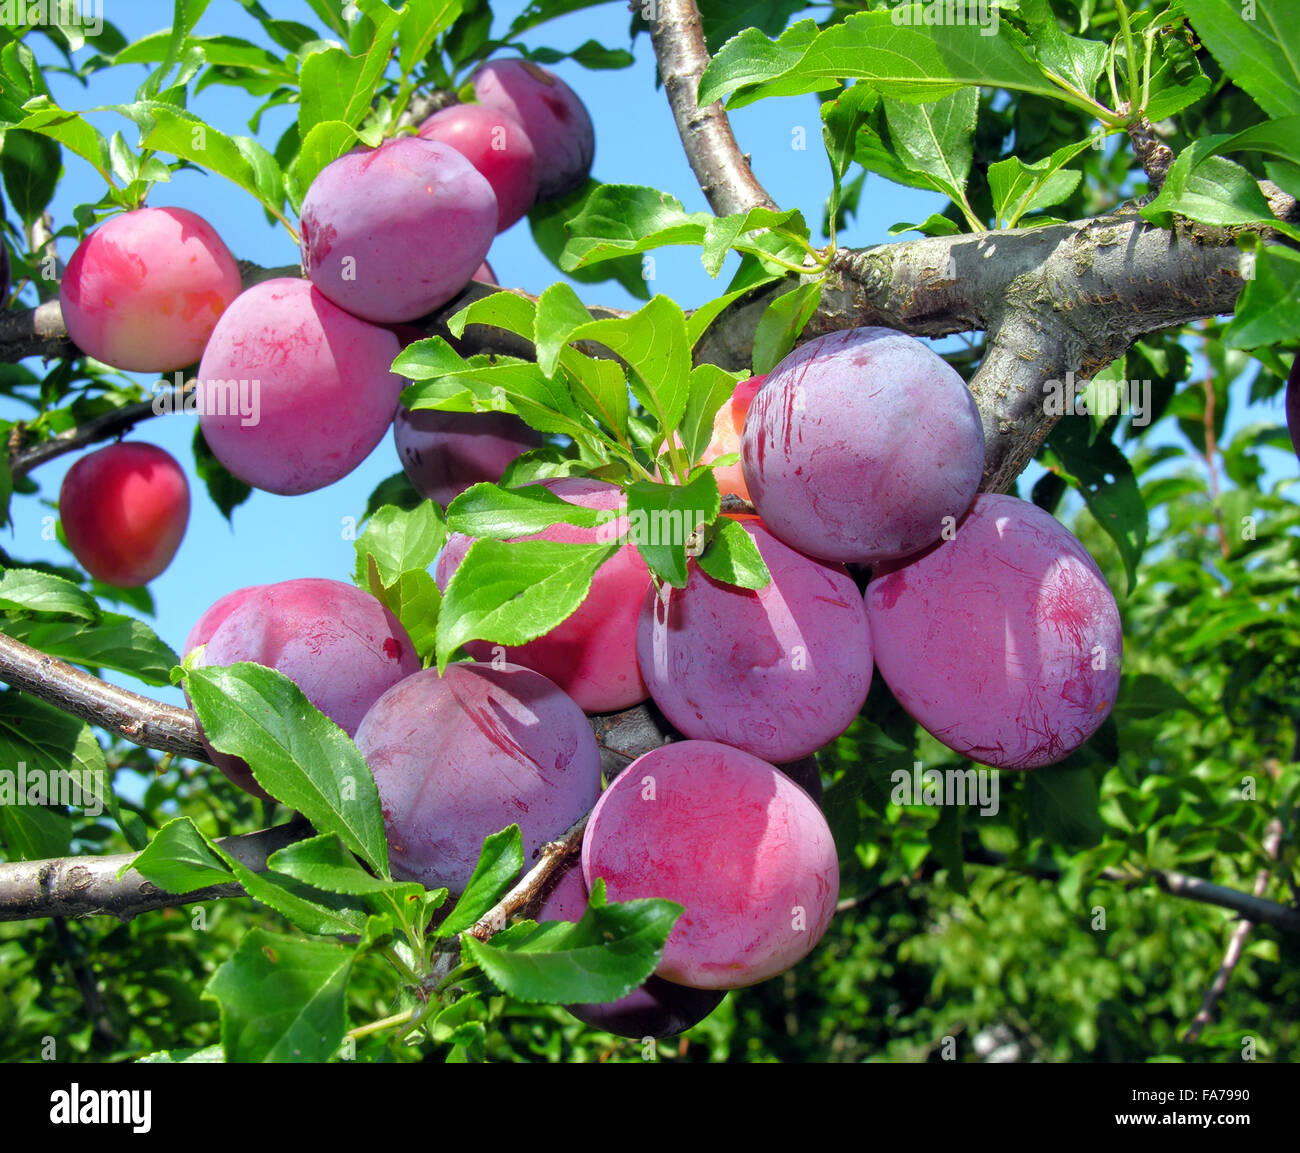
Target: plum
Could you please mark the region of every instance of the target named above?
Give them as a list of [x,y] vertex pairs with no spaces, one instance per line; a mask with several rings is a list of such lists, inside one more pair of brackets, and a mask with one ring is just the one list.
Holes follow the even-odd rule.
[[513,414],[489,412],[479,413],[458,413],[424,409],[410,410],[399,408],[393,426],[395,445],[404,470],[418,492],[445,507],[457,495],[475,483],[500,480],[507,466],[522,453],[543,444],[541,436]]
[[839,331],[810,341],[778,363],[752,401],[742,436],[743,472],[755,508],[772,532],[796,550],[827,560],[868,564],[912,554],[930,544],[970,506],[980,482],[984,460],[983,430],[975,401],[957,372],[919,341],[890,329],[870,327]]
[[479,105],[507,114],[520,123],[532,144],[538,159],[538,200],[556,199],[582,186],[589,176],[594,155],[594,129],[586,108],[568,85],[552,72],[526,60],[498,60],[482,65],[471,78]]
[[350,151],[321,170],[306,193],[301,210],[301,248],[304,267],[313,284],[335,304],[358,317],[380,323],[406,322],[426,315],[458,294],[470,281],[485,258],[497,229],[498,205],[489,183],[460,152],[448,145],[416,136],[391,139],[376,149]]
[[1285,394],[1285,411],[1288,428],[1293,447],[1299,459],[1300,457],[1300,355],[1297,355],[1289,374]]
[[658,897],[673,900],[685,908],[669,936],[656,976],[695,988],[730,989],[752,985],[789,969],[813,949],[829,925],[838,898],[839,880],[836,847],[823,814],[807,793],[777,768],[739,749],[714,742],[689,740],[661,746],[636,759],[603,793],[586,827],[581,864],[588,888],[603,877],[608,901]]
[[1102,724],[1115,701],[1120,675],[1122,639],[1118,608],[1104,577],[1081,543],[1050,514],[1026,501],[1005,495],[981,494],[949,540],[942,541],[919,556],[882,567],[873,575],[866,596],[876,663],[882,677],[905,710],[944,745],[977,762],[1001,768],[1028,769],[1058,762],[1086,741]]
[[872,651],[866,613],[859,592],[843,566],[822,563],[790,549],[752,517],[736,518],[757,546],[773,577],[768,587],[746,590],[711,578],[691,561],[686,588],[650,588],[643,601],[637,633],[638,663],[654,701],[673,725],[687,737],[726,743],[772,762],[790,762],[813,753],[845,730],[862,707],[871,683]]
[[[702,462],[708,463],[722,456],[740,452],[744,423],[754,397],[766,379],[766,375],[756,375],[738,383],[733,394],[719,409],[714,420],[712,437],[702,457]],[[750,501],[749,491],[744,478],[742,462],[713,469],[721,496],[731,494]]]
[[[408,634],[394,615],[373,596],[341,581],[305,578],[241,590],[225,596],[208,609],[192,629],[183,656],[199,644],[207,644],[197,664],[208,668],[248,661],[275,669],[293,680],[312,704],[352,736],[366,713],[385,691],[420,670],[420,661]],[[267,797],[242,759],[208,748],[216,765],[234,783],[255,795]]]
[[300,494],[324,487],[350,473],[382,439],[394,418],[404,381],[389,369],[401,346],[393,332],[354,317],[331,302],[305,279],[277,278],[260,283],[239,296],[220,320],[201,362],[197,386],[201,429],[212,452],[233,475],[257,488],[280,494]]
[[[618,1036],[640,1039],[647,1036],[659,1039],[678,1035],[702,1021],[719,1005],[726,995],[723,990],[697,989],[672,983],[652,974],[644,983],[615,1002],[573,1004],[565,1006],[569,1013],[587,1025]],[[587,908],[588,895],[581,868],[573,867],[565,872],[536,915],[536,921],[579,921]]]
[[419,137],[447,144],[465,156],[491,186],[498,205],[497,233],[502,232],[524,216],[536,200],[538,188],[538,158],[531,141],[518,121],[506,112],[479,104],[460,103],[441,109],[419,127]]
[[144,372],[169,372],[197,362],[219,318],[242,290],[238,264],[214,229],[200,216],[183,208],[142,208],[111,218],[87,235],[68,262],[60,286],[60,309],[70,338],[81,351],[119,369]]
[[[630,708],[650,695],[637,663],[637,619],[650,582],[649,570],[634,544],[626,541],[597,571],[588,596],[578,609],[551,631],[526,644],[509,648],[503,655],[511,662],[528,667],[550,678],[589,714]],[[625,500],[621,489],[610,483],[572,476],[544,481],[546,488],[570,503],[597,509],[620,509]],[[566,543],[595,543],[626,535],[629,523],[625,516],[593,529],[558,523],[529,538]],[[452,534],[438,559],[435,578],[444,590],[473,541],[461,534]],[[498,655],[498,646],[484,641],[471,641],[464,648],[478,661],[489,661]]]
[[544,676],[512,664],[493,666],[464,662],[450,664],[441,677],[434,668],[409,676],[383,694],[368,711],[356,732],[356,743],[374,775],[380,795],[394,876],[460,892],[471,877],[485,837],[513,824],[520,826],[527,865],[543,843],[558,837],[591,808],[600,791],[600,752],[585,717],[577,705]]
[[153,444],[123,442],[84,455],[68,471],[61,485],[59,510],[67,544],[81,565],[95,578],[118,587],[142,586],[162,573],[174,558],[187,528],[190,511],[190,491],[184,471],[173,455]]
[[495,286],[499,286],[499,282],[489,262],[484,260],[473,276],[473,280],[483,282]]

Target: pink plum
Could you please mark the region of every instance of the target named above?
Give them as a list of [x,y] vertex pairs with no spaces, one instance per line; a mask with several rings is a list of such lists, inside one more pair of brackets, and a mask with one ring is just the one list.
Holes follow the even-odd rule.
[[[598,569],[586,601],[570,616],[546,634],[526,644],[505,650],[506,659],[548,676],[589,714],[623,709],[645,700],[649,693],[637,665],[637,619],[650,582],[649,572],[635,545],[627,541]],[[617,486],[588,478],[570,477],[541,482],[555,494],[570,503],[593,509],[616,509],[625,505],[623,493]],[[530,538],[565,543],[594,543],[626,535],[629,527],[626,515],[613,522],[589,529],[559,523]],[[444,590],[473,541],[460,534],[451,534],[437,562],[436,575],[438,586]],[[475,640],[464,647],[478,661],[493,660],[498,646]]]
[[562,196],[581,186],[589,176],[594,155],[594,130],[587,109],[568,85],[552,72],[529,61],[508,59],[488,62],[476,71],[472,79],[476,98],[481,105],[511,116],[522,125],[538,156],[539,200],[551,200]]
[[419,136],[449,145],[465,156],[491,186],[497,200],[498,209],[497,232],[503,231],[524,216],[536,199],[538,187],[538,157],[530,140],[517,120],[507,113],[479,104],[460,103],[441,109],[419,127]]
[[1060,761],[1100,728],[1115,701],[1120,675],[1122,636],[1117,604],[1098,567],[1079,541],[1048,512],[1012,496],[981,494],[953,536],[914,558],[886,566],[875,573],[866,593],[875,657],[880,673],[904,709],[943,744],[977,762],[1001,768],[1029,769]]
[[736,518],[753,540],[771,573],[772,581],[760,590],[746,590],[713,579],[692,562],[686,588],[649,589],[643,601],[637,636],[639,666],[655,702],[674,726],[687,737],[726,743],[773,762],[788,762],[807,756],[842,733],[861,709],[871,683],[872,653],[867,619],[859,592],[843,566],[822,563],[790,549],[752,517]]
[[280,278],[261,282],[238,297],[218,323],[200,365],[198,385],[200,424],[209,447],[229,472],[255,487],[283,495],[317,490],[347,475],[372,451],[390,427],[405,381],[388,370],[401,345],[392,331],[362,321],[335,305],[304,279]]
[[468,284],[485,257],[497,228],[498,206],[490,185],[466,158],[451,146],[416,136],[395,138],[375,149],[350,152],[325,167],[314,180],[301,204],[301,246],[304,267],[313,284],[338,306],[359,317],[379,323],[405,322],[424,316],[455,296]]
[[214,229],[201,216],[183,208],[141,208],[107,220],[84,239],[68,262],[60,286],[60,306],[68,334],[79,349],[102,362],[127,371],[170,372],[198,361],[218,319],[242,290],[238,264]]
[[585,831],[581,863],[588,888],[603,877],[608,901],[658,897],[678,902],[684,909],[667,942],[656,976],[697,988],[730,989],[756,984],[792,967],[816,946],[832,918],[840,886],[836,851],[826,819],[807,793],[772,765],[735,748],[713,742],[687,740],[662,746],[635,760],[602,794]]
[[958,373],[920,341],[889,329],[869,327],[840,331],[810,341],[778,363],[752,401],[742,436],[743,471],[755,508],[771,531],[792,547],[821,559],[868,564],[908,555],[931,543],[970,506],[980,482],[984,459],[983,427],[973,398]]
[[593,805],[600,790],[600,756],[592,731],[579,707],[544,676],[519,666],[452,663],[440,678],[435,668],[414,674],[392,687],[375,702],[357,729],[356,743],[374,775],[380,793],[394,876],[460,892],[471,877],[485,837],[515,823],[521,828],[527,867],[542,844],[561,835]]

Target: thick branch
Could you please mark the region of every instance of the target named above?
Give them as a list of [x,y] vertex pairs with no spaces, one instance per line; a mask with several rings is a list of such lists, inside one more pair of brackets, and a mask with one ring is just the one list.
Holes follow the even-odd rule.
[[700,78],[711,60],[704,41],[699,12],[693,0],[657,0],[655,17],[649,21],[653,49],[686,156],[700,186],[713,211],[720,216],[743,212],[758,206],[776,209],[776,204],[753,175],[750,164],[737,143],[728,118],[720,102],[701,109],[696,100]]

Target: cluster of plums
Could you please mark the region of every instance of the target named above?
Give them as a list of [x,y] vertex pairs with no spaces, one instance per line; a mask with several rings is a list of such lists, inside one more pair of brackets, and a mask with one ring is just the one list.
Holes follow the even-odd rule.
[[[178,208],[141,208],[112,218],[88,235],[69,261],[59,289],[62,314],[71,340],[86,354],[125,371],[168,373],[199,363],[194,403],[208,447],[232,474],[254,487],[283,495],[314,491],[351,473],[393,426],[399,454],[421,492],[447,503],[451,475],[467,484],[498,477],[506,461],[539,442],[521,421],[509,416],[405,413],[395,422],[404,381],[389,369],[410,332],[405,326],[448,302],[474,278],[496,283],[485,258],[495,234],[516,222],[535,202],[563,195],[587,180],[594,153],[593,125],[579,98],[557,76],[525,60],[502,60],[483,65],[473,76],[475,102],[451,105],[430,117],[415,134],[356,149],[323,168],[306,193],[300,215],[301,254],[307,278],[272,278],[242,292],[239,266],[214,229],[194,212]],[[190,504],[180,467],[163,451],[120,445],[101,450],[70,471],[60,497],[64,530],[72,551],[92,575],[116,585],[142,585],[166,569],[184,533]],[[130,516],[145,488],[158,549],[135,548],[143,530]],[[465,435],[472,431],[481,443],[470,449]]]
[[[813,949],[832,917],[838,895],[837,852],[819,805],[820,783],[810,755],[842,733],[862,708],[876,667],[911,716],[949,747],[983,764],[1024,770],[1060,760],[1097,730],[1115,697],[1121,641],[1117,608],[1100,572],[1079,542],[1050,515],[1013,497],[976,494],[984,461],[979,415],[961,378],[927,347],[897,332],[867,327],[809,341],[764,377],[744,382],[718,413],[706,460],[740,450],[740,467],[717,469],[721,488],[751,499],[758,515],[737,516],[772,574],[768,586],[750,591],[715,580],[692,562],[686,587],[657,586],[632,540],[622,539],[577,612],[543,636],[509,650],[481,641],[465,646],[473,660],[422,671],[401,624],[370,595],[334,581],[304,580],[234,592],[205,612],[185,644],[210,666],[249,660],[279,668],[355,739],[378,784],[395,876],[459,890],[468,882],[485,836],[517,823],[528,857],[590,810],[580,865],[565,875],[537,915],[544,920],[580,918],[589,886],[603,878],[609,900],[666,897],[684,906],[653,979],[618,1003],[570,1007],[582,1020],[628,1035],[669,1035],[703,1018],[726,992],[784,972]],[[636,759],[601,791],[601,757],[586,715],[626,708],[651,698],[683,737]],[[619,487],[588,477],[541,481],[563,501],[616,513],[612,526],[624,539],[629,525]],[[538,537],[576,543],[610,539],[605,526],[553,525]],[[453,534],[438,559],[435,577],[444,588],[472,542]],[[237,783],[259,792],[245,765],[214,752],[214,762]],[[847,565],[871,569],[865,598]]]

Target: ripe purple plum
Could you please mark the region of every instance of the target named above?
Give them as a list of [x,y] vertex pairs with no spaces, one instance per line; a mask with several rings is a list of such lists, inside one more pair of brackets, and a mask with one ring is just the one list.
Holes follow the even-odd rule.
[[793,548],[826,560],[869,564],[913,554],[934,541],[969,508],[980,482],[984,460],[983,430],[975,401],[957,372],[919,341],[890,329],[869,327],[837,332],[809,341],[778,364],[751,403],[742,438],[743,470],[753,504],[770,530]]
[[441,677],[434,668],[407,677],[376,700],[356,731],[356,743],[374,775],[380,793],[394,876],[461,892],[471,876],[485,837],[515,823],[521,828],[526,864],[544,843],[561,835],[593,805],[600,790],[600,756],[592,731],[579,707],[544,676],[512,664],[491,665],[452,663]]
[[789,969],[813,949],[829,925],[838,896],[839,878],[836,849],[824,815],[806,792],[775,767],[736,748],[714,742],[688,740],[662,746],[638,758],[601,795],[584,834],[581,865],[588,888],[603,877],[608,901],[658,897],[673,900],[685,908],[668,939],[656,976],[696,988],[729,989],[753,985]]
[[389,369],[401,346],[393,331],[362,321],[335,305],[304,279],[278,278],[259,283],[239,296],[219,322],[201,362],[197,386],[201,431],[214,454],[231,473],[254,487],[280,494],[300,494],[321,488],[349,474],[378,445],[394,418],[404,381]]
[[519,122],[506,112],[480,104],[461,103],[442,109],[424,122],[419,129],[419,137],[442,142],[460,152],[488,182],[496,196],[498,208],[497,233],[502,232],[524,216],[537,198],[539,161],[532,143]]
[[393,426],[395,445],[404,470],[418,492],[445,507],[457,495],[475,483],[499,481],[509,463],[521,454],[542,444],[542,437],[516,416],[506,413],[457,413],[423,409],[413,410],[399,408]]
[[[704,1020],[725,999],[726,991],[693,988],[673,983],[653,975],[640,986],[615,1002],[572,1004],[565,1007],[569,1013],[587,1025],[618,1036],[640,1039],[647,1036],[658,1039],[676,1036]],[[537,913],[536,921],[579,921],[587,908],[588,894],[580,867],[572,867],[563,875]]]
[[1120,675],[1122,640],[1119,610],[1104,577],[1082,544],[1048,512],[1012,496],[981,494],[953,536],[914,558],[886,566],[874,575],[866,595],[876,662],[882,677],[905,710],[943,744],[977,762],[1006,769],[1030,769],[1058,762],[1085,742],[1102,724],[1115,701]]
[[85,238],[68,262],[60,286],[60,307],[69,336],[79,349],[102,362],[127,371],[170,372],[198,361],[220,316],[242,291],[238,264],[214,229],[200,216],[183,208],[143,208],[110,218]]
[[872,652],[867,618],[859,591],[843,566],[822,563],[790,549],[752,517],[736,518],[753,540],[773,576],[770,584],[759,590],[742,589],[711,578],[692,561],[686,588],[650,588],[644,599],[636,638],[639,666],[655,702],[674,726],[688,738],[723,742],[775,763],[793,761],[813,753],[845,730],[862,707],[871,684]]
[[499,282],[489,262],[484,260],[477,271],[472,275],[474,280],[486,283],[495,286],[499,286]]
[[[626,542],[598,569],[587,598],[574,613],[548,633],[524,645],[511,647],[505,653],[506,659],[549,677],[589,714],[626,709],[645,700],[650,694],[637,663],[637,620],[650,583],[649,570],[634,544]],[[586,478],[571,477],[543,481],[544,485],[567,502],[594,509],[616,509],[624,506],[624,493],[615,485]],[[626,536],[629,527],[626,515],[613,522],[591,529],[558,523],[529,538],[564,543],[594,543]],[[435,579],[444,590],[473,542],[461,534],[451,534],[438,560]],[[499,646],[475,640],[464,647],[478,661],[493,660]]]
[[[373,596],[341,581],[306,578],[246,589],[228,594],[209,608],[192,629],[183,656],[199,644],[207,644],[197,663],[203,667],[223,666],[250,661],[281,672],[296,683],[313,705],[352,736],[371,705],[388,689],[418,671],[421,663],[408,634],[394,615]],[[254,795],[266,797],[243,759],[208,748],[217,767],[234,783]]]
[[315,177],[303,201],[301,215],[301,252],[308,278],[326,297],[355,316],[378,323],[406,322],[426,315],[459,293],[475,275],[497,230],[498,205],[489,183],[459,151],[449,145],[415,136],[393,139],[372,150],[354,150],[329,164]]
[[1296,454],[1300,459],[1300,355],[1297,355],[1289,374],[1285,394],[1285,413],[1290,437]]
[[568,85],[552,72],[526,60],[497,60],[483,65],[472,76],[475,96],[480,105],[509,115],[522,125],[538,157],[538,200],[556,199],[580,187],[588,179],[594,156],[594,128],[585,106]]

